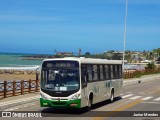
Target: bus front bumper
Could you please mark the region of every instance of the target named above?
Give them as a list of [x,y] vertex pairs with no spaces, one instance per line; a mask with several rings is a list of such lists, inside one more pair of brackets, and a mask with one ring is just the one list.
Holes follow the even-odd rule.
[[42,98],[40,98],[40,105],[41,107],[45,107],[58,108],[56,109],[61,108],[81,108],[81,100],[80,99],[65,101],[60,101],[46,100]]

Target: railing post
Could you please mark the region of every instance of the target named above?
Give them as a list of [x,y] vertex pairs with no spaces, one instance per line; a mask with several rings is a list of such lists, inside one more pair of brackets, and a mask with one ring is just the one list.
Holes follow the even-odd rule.
[[29,82],[28,91],[30,94],[31,90],[31,79],[29,79],[28,84]]
[[132,72],[134,73],[133,77],[137,76],[136,75],[136,71]]
[[131,78],[131,72],[129,72],[129,78]]
[[36,92],[38,92],[38,87],[39,83],[38,85],[39,80],[36,80]]
[[133,78],[133,72],[131,72],[131,78]]
[[127,80],[129,77],[129,72],[127,70]]
[[129,72],[127,70],[127,80],[129,77]]
[[22,80],[21,83],[21,95],[24,95],[24,80]]
[[13,81],[13,96],[15,96],[16,85],[16,81]]
[[127,70],[125,73],[125,79],[127,79]]
[[36,80],[40,79],[39,78],[38,67],[36,70]]
[[126,72],[123,73],[123,78],[126,79]]
[[4,98],[8,97],[7,96],[7,81],[4,81]]

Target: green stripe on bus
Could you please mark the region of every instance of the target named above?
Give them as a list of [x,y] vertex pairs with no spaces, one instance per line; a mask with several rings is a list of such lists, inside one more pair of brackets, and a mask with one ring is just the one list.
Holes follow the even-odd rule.
[[60,101],[46,100],[42,98],[40,98],[40,103],[41,107],[46,107],[61,108],[81,108],[81,99],[72,100],[66,101]]

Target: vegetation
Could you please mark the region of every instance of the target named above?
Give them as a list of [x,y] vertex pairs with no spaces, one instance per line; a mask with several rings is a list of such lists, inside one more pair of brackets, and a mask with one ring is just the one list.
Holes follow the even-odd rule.
[[[145,50],[141,52],[142,51],[131,51],[129,50],[125,51],[125,60],[126,60],[130,63],[135,62],[139,62],[140,64],[140,62],[145,60],[152,61],[156,61],[156,60],[160,61],[160,48],[156,48],[158,49],[155,49],[151,51],[145,51]],[[96,58],[107,59],[118,60],[122,60],[123,55],[122,53],[120,54],[115,54],[115,52],[119,53],[118,52],[113,50],[108,50],[110,51],[107,51],[102,54],[92,54],[88,52],[87,52],[83,55],[81,56],[85,57]]]
[[152,62],[153,63],[148,63],[146,69],[155,69],[156,67],[156,65]]
[[[97,54],[91,54],[90,52],[86,52],[85,54],[78,56],[80,55],[74,55],[76,54],[72,55],[68,56],[69,55],[59,55],[55,53],[55,55],[36,55],[24,56],[22,57],[33,59],[38,58],[36,59],[51,58],[55,58],[72,57],[80,57],[93,58],[97,58],[113,60],[122,60],[123,56],[123,53],[121,52],[116,51],[112,50],[108,50],[103,53]],[[160,63],[160,48],[156,49],[155,49],[151,51],[144,51],[146,50],[139,52],[141,51],[134,51],[126,50],[125,53],[125,60],[126,60],[130,63],[137,62],[135,63],[140,62],[141,62],[145,60],[152,61],[156,61],[157,59],[157,63]],[[150,63],[148,67],[151,67]]]

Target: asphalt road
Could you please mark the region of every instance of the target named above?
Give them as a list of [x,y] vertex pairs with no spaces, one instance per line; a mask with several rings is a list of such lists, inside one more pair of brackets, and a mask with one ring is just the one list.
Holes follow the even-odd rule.
[[[120,98],[116,98],[116,99],[112,104],[107,101],[102,102],[93,106],[93,108],[90,112],[84,111],[80,111],[82,112],[70,110],[55,111],[51,109],[44,109],[45,112],[49,112],[50,113],[45,113],[46,117],[38,118],[39,120],[43,119],[48,120],[59,120],[63,119],[68,120],[74,119],[72,120],[82,120],[80,119],[87,120],[160,120],[160,113],[156,111],[160,111],[160,80],[156,80],[154,81],[135,85],[125,86],[124,91]],[[31,105],[27,107],[28,106],[22,106],[14,110],[15,111],[40,111],[39,103],[37,102],[36,102]],[[130,117],[134,115],[149,115],[146,117]],[[36,119],[36,118],[28,118],[29,120]],[[152,116],[157,116],[158,115],[159,117],[149,117]],[[112,117],[110,116],[114,116],[114,117]],[[115,117],[115,116],[119,116],[117,117]],[[50,117],[47,116],[52,116]]]

